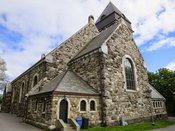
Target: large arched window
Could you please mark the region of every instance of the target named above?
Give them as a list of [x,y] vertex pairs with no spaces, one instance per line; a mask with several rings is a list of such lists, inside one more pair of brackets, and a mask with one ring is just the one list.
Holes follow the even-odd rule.
[[80,103],[80,111],[86,111],[86,101],[84,100],[83,99]]
[[23,91],[25,83],[23,82],[21,87],[20,89],[19,100],[19,104],[21,102],[22,98]]
[[128,58],[126,58],[124,62],[125,71],[126,83],[126,88],[130,90],[135,90],[136,88],[135,80],[134,69],[132,61]]
[[92,100],[90,102],[90,111],[95,111],[95,102],[96,101]]
[[33,88],[38,82],[38,77],[39,76],[35,75],[33,81]]

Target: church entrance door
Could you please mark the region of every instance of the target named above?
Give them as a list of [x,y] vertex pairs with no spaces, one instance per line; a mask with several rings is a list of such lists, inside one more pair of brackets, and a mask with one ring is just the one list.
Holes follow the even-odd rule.
[[67,100],[63,99],[60,103],[59,112],[59,119],[61,119],[66,123],[67,123],[68,115],[68,104]]

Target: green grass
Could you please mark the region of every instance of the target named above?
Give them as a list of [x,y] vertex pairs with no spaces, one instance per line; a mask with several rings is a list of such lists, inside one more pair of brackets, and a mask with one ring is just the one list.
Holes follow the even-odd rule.
[[175,122],[165,121],[156,121],[155,123],[155,127],[154,125],[153,127],[151,122],[147,122],[135,124],[131,124],[127,126],[122,126],[106,127],[98,127],[90,128],[86,130],[87,129],[83,129],[80,131],[146,131],[154,129],[162,128],[175,124]]

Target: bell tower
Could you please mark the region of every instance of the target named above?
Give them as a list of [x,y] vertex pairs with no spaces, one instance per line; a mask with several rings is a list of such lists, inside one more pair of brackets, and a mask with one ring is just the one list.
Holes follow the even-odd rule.
[[123,18],[124,19],[127,26],[132,30],[131,23],[119,9],[111,2],[109,2],[109,3],[102,13],[99,17],[96,22],[96,25],[99,31],[103,30],[108,27],[115,23],[117,21],[121,18]]

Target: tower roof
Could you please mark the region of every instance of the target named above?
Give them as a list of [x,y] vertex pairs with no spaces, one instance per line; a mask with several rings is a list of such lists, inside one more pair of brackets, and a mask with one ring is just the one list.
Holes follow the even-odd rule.
[[109,2],[109,3],[103,11],[101,15],[99,17],[96,22],[96,25],[99,30],[102,30],[107,27],[111,25],[120,18],[122,17],[126,22],[129,27],[131,28],[131,23],[119,9],[111,2]]
[[97,23],[101,21],[101,17],[103,16],[107,16],[114,12],[115,12],[120,15],[122,16],[122,12],[111,2],[109,2],[109,3],[103,11],[101,15],[99,17],[96,22]]

